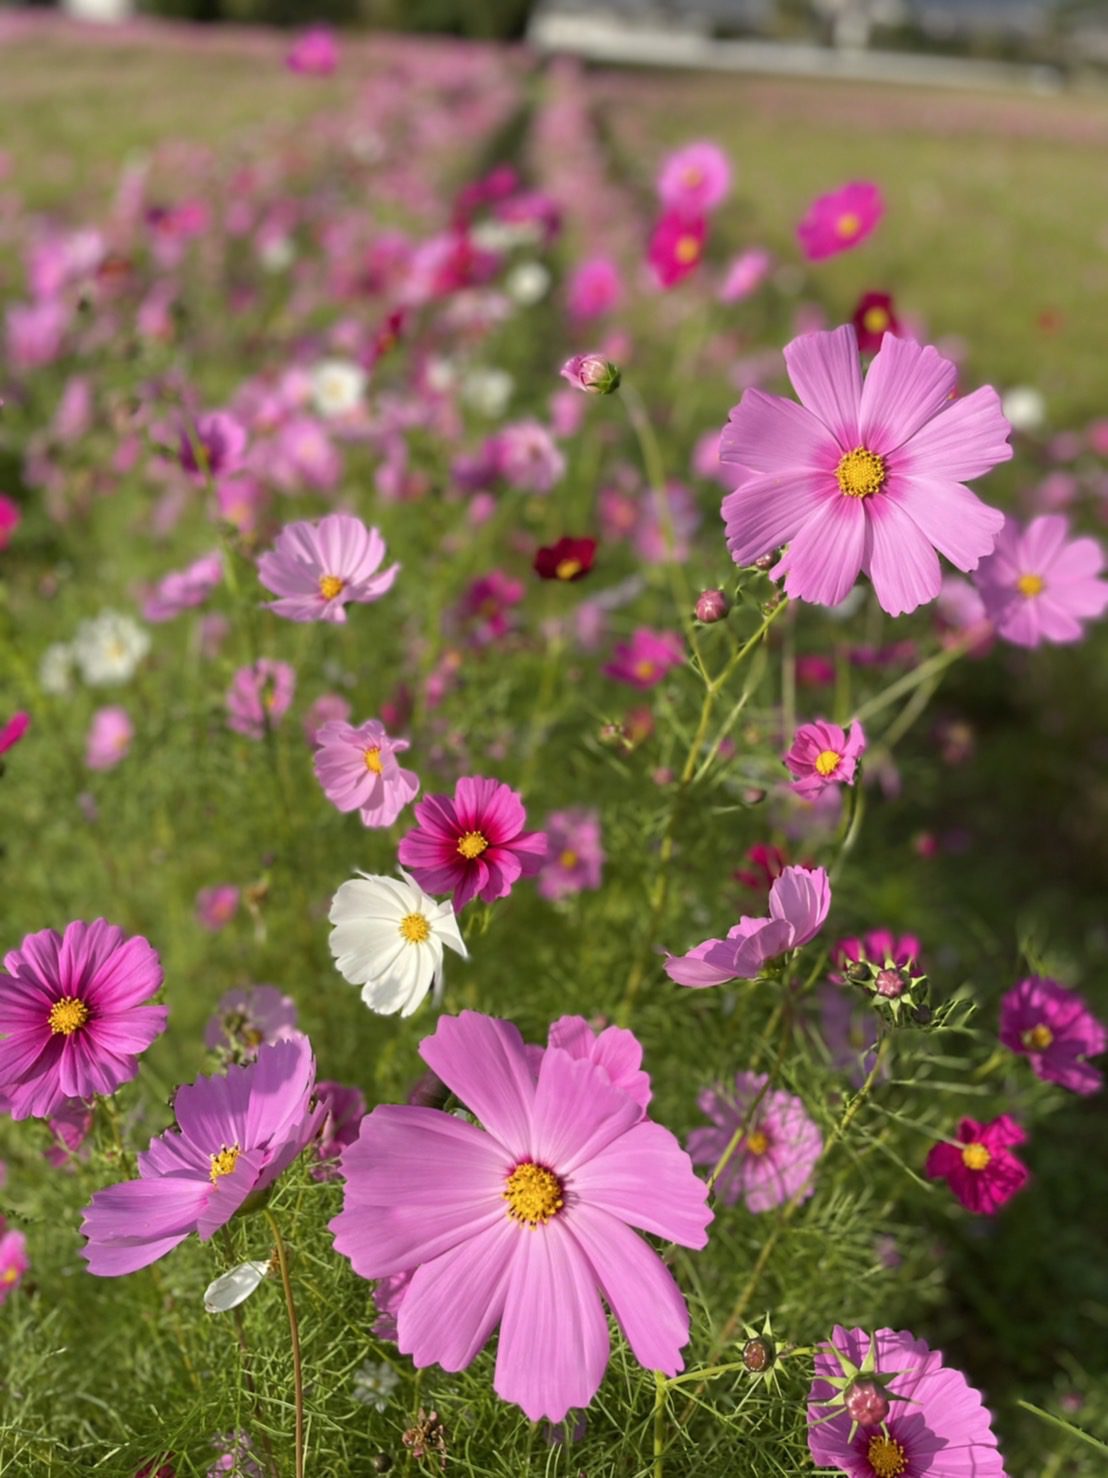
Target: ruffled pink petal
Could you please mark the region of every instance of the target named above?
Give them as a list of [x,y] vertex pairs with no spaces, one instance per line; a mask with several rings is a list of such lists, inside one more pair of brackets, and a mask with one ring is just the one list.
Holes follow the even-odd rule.
[[646,1110],[651,1098],[650,1078],[641,1068],[643,1049],[632,1031],[612,1025],[596,1035],[583,1017],[563,1016],[550,1026],[547,1045],[565,1050],[572,1056],[590,1060],[602,1068],[611,1083]]
[[957,382],[957,367],[931,346],[923,346],[912,340],[887,333],[867,373],[860,406],[860,444],[882,456],[893,452],[936,416],[949,403]]
[[898,616],[912,611],[938,597],[942,583],[942,574],[937,555],[928,537],[899,503],[886,496],[869,509],[867,550],[865,562],[879,605],[890,616]]
[[783,918],[744,919],[745,927],[734,948],[733,965],[735,977],[743,979],[756,979],[767,961],[774,958],[794,945],[794,929],[791,923]]
[[769,899],[770,912],[774,918],[787,921],[793,931],[792,946],[798,947],[812,939],[825,922],[830,907],[831,893],[829,877],[824,868],[806,869],[796,865],[784,869],[771,887]]
[[639,1105],[609,1082],[606,1074],[588,1059],[576,1058],[556,1047],[549,1047],[542,1059],[532,1110],[533,1136],[530,1152],[537,1161],[555,1168],[564,1179],[569,1176],[621,1136],[641,1117]]
[[850,591],[861,570],[866,544],[866,518],[861,499],[840,496],[824,504],[801,528],[771,573],[775,577],[785,573],[785,589],[788,595],[813,603],[830,606],[838,605]]
[[182,1179],[134,1180],[110,1186],[96,1193],[86,1211],[81,1229],[89,1244],[82,1251],[91,1272],[104,1276],[116,1276],[144,1267],[169,1251],[193,1231],[211,1189],[210,1185]]
[[727,545],[735,564],[745,565],[793,539],[809,520],[819,512],[829,499],[838,495],[832,477],[802,469],[777,472],[748,479],[723,499],[721,507]]
[[520,1239],[532,1235],[504,1214],[498,1222],[417,1269],[406,1292],[397,1317],[397,1344],[402,1354],[410,1355],[417,1368],[436,1363],[449,1372],[465,1369],[485,1345],[503,1313],[513,1258]]
[[[985,386],[949,404],[913,434],[896,454],[894,466],[897,471],[956,482],[965,482],[984,474],[1014,455],[1007,441],[1011,428],[1001,410],[999,397],[992,387]],[[884,354],[889,343],[905,342],[887,335],[880,353]]]
[[695,1249],[707,1243],[706,1229],[713,1215],[706,1203],[707,1187],[695,1174],[688,1156],[668,1129],[646,1119],[574,1172],[572,1188],[583,1204],[598,1207],[632,1226]]
[[532,1108],[535,1097],[535,1086],[530,1073],[522,1036],[512,1023],[465,1010],[456,1017],[441,1016],[434,1035],[422,1040],[419,1051],[425,1062],[516,1160],[532,1151]]
[[892,478],[886,498],[874,500],[874,507],[886,508],[894,505],[905,511],[931,544],[961,571],[976,570],[979,561],[991,553],[1004,523],[1004,513],[987,505],[959,483],[920,473]]
[[845,452],[857,445],[862,383],[857,339],[852,325],[844,325],[832,331],[801,335],[785,347],[784,354],[789,378],[803,406],[819,419]]
[[779,396],[767,394],[757,389],[748,389],[732,412],[720,439],[719,462],[778,477],[785,468],[791,473],[800,468],[820,472],[836,466],[841,456],[840,447],[821,420],[803,406]]
[[665,973],[678,984],[690,988],[707,988],[719,985],[736,978],[734,959],[735,947],[726,941],[711,939],[701,943],[682,956],[667,955],[664,966]]

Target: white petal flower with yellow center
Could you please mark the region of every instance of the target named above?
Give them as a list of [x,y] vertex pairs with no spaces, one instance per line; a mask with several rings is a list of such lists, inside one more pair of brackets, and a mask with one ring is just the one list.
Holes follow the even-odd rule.
[[440,903],[422,891],[405,872],[398,878],[363,874],[342,884],[334,896],[329,916],[333,926],[329,944],[339,972],[351,983],[362,986],[362,1000],[379,1014],[412,1015],[432,987],[441,991],[444,945],[465,958],[467,954],[450,899]]
[[361,366],[350,360],[333,358],[321,361],[313,367],[309,376],[312,399],[319,414],[329,419],[348,417],[362,406],[368,378]]

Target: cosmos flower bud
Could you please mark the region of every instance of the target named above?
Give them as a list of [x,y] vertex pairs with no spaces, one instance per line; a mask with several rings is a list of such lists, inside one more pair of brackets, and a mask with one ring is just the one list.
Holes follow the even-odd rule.
[[882,1387],[872,1380],[857,1380],[845,1394],[844,1406],[851,1419],[863,1428],[879,1425],[887,1417],[890,1407],[890,1402]]
[[749,1340],[743,1347],[741,1358],[744,1368],[752,1374],[762,1374],[772,1366],[777,1355],[773,1341],[763,1336],[758,1336]]
[[617,391],[621,380],[621,372],[618,366],[597,354],[585,354],[571,357],[560,370],[560,375],[575,388],[590,394],[607,395]]
[[720,589],[707,589],[700,594],[695,606],[695,615],[697,620],[706,624],[718,622],[726,617],[730,608],[729,602],[724,592]]
[[910,983],[910,978],[909,974],[896,966],[882,968],[877,973],[873,982],[873,987],[876,993],[888,999],[894,999],[902,995]]

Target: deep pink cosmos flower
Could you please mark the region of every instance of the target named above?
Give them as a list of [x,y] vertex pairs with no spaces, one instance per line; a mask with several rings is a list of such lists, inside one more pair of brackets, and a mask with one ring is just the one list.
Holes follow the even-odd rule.
[[202,483],[210,477],[214,479],[236,471],[241,464],[247,443],[247,432],[236,417],[226,412],[217,411],[202,415],[181,430],[179,441],[179,454],[181,465],[195,480]]
[[477,646],[489,645],[509,634],[512,625],[511,608],[524,600],[525,588],[521,582],[496,568],[472,581],[457,604],[457,617],[468,630],[470,641]]
[[1019,982],[1002,1000],[999,1036],[1002,1043],[1012,1051],[1027,1057],[1037,1076],[1079,1094],[1088,1095],[1099,1091],[1103,1083],[1103,1074],[1087,1060],[1104,1052],[1108,1046],[1108,1033],[1079,993],[1049,979],[1030,977]]
[[298,1011],[294,1000],[272,985],[260,984],[233,988],[223,995],[205,1028],[204,1043],[210,1051],[233,1052],[244,1058],[254,1058],[261,1046],[290,1039],[297,1034]]
[[546,824],[548,852],[539,874],[538,891],[543,898],[554,900],[580,892],[599,888],[604,857],[601,839],[599,815],[595,809],[572,808],[550,814]]
[[586,537],[567,536],[560,537],[553,545],[540,547],[536,552],[533,562],[534,571],[543,579],[573,582],[583,579],[592,569],[596,554],[597,540]]
[[734,877],[743,887],[759,895],[767,891],[788,864],[788,857],[782,849],[772,844],[756,843],[748,849],[744,861],[747,865],[735,870]]
[[994,553],[980,564],[974,580],[987,614],[1002,638],[1020,646],[1035,647],[1044,642],[1071,643],[1084,637],[1083,621],[1100,618],[1108,607],[1108,583],[1100,578],[1105,559],[1100,544],[1091,537],[1068,539],[1069,525],[1065,516],[1054,514],[1033,518],[1024,530],[1015,519],[1008,518],[998,536]]
[[693,988],[708,988],[735,978],[755,979],[768,961],[805,944],[817,935],[828,914],[831,898],[830,880],[824,868],[786,867],[772,884],[769,894],[769,917],[752,918],[744,915],[730,931],[726,940],[708,939],[680,957],[666,955],[665,973],[678,984]]
[[518,792],[494,779],[473,776],[458,779],[453,797],[429,794],[414,807],[417,824],[398,844],[398,861],[428,893],[452,893],[456,912],[476,896],[489,903],[508,895],[520,876],[534,876],[548,852],[545,833],[523,832],[527,815]]
[[167,1008],[145,1004],[162,986],[163,974],[159,957],[143,936],[126,937],[121,929],[100,918],[91,923],[70,922],[61,936],[50,928],[28,936],[3,959],[7,975],[0,978],[0,1082],[14,1118],[49,1117],[68,1099],[110,1094],[138,1073],[138,1056],[166,1029]]
[[267,604],[277,614],[296,622],[317,621],[346,622],[346,604],[376,602],[391,589],[400,567],[397,563],[380,572],[387,548],[378,530],[347,514],[329,514],[317,523],[304,521],[286,525],[279,534],[273,549],[263,554],[257,563],[260,582],[280,598]]
[[311,1107],[316,1066],[308,1038],[299,1036],[260,1048],[253,1064],[230,1067],[224,1076],[202,1077],[177,1089],[173,1104],[178,1127],[156,1137],[138,1157],[139,1178],[102,1189],[93,1196],[81,1228],[88,1242],[82,1252],[93,1275],[115,1277],[143,1268],[164,1256],[194,1231],[206,1242],[253,1197],[269,1187],[317,1134],[326,1110]]
[[641,690],[649,689],[664,680],[670,670],[683,664],[685,657],[683,641],[676,633],[655,631],[648,628],[636,628],[629,641],[617,643],[611,659],[602,669],[605,675]]
[[333,32],[325,26],[312,26],[297,36],[285,59],[287,69],[301,75],[324,76],[330,75],[336,70],[339,59],[339,49]]
[[4,1304],[8,1298],[19,1286],[30,1265],[26,1250],[26,1240],[24,1234],[17,1230],[4,1228],[0,1219],[0,1307]]
[[699,218],[707,215],[723,201],[730,189],[732,173],[729,158],[718,145],[710,141],[698,141],[675,150],[664,158],[657,180],[657,192],[663,208],[687,218]]
[[[904,968],[919,964],[921,956],[921,945],[917,936],[906,934],[898,936],[888,929],[869,930],[863,937],[848,937],[838,941],[831,951],[831,960],[837,971],[842,972],[851,962],[868,961],[883,965],[891,962],[895,967]],[[843,981],[842,973],[835,973],[828,977],[837,984]]]
[[290,708],[295,689],[295,672],[289,664],[263,657],[254,664],[242,667],[235,674],[226,697],[229,728],[254,739],[262,739],[268,727],[275,725]]
[[4,550],[9,546],[12,536],[20,524],[22,516],[19,505],[5,495],[0,494],[0,551]]
[[619,305],[623,296],[623,285],[620,270],[613,260],[603,257],[595,257],[582,262],[571,274],[567,287],[567,304],[570,316],[577,323],[588,321],[614,311]]
[[318,1181],[336,1179],[339,1175],[339,1160],[343,1151],[357,1139],[361,1123],[367,1108],[365,1098],[360,1089],[332,1081],[322,1081],[316,1087],[316,1100],[325,1110],[325,1117],[320,1129],[315,1154],[318,1162],[311,1172],[312,1178]]
[[962,1119],[958,1128],[957,1143],[938,1143],[928,1152],[924,1173],[931,1179],[945,1179],[956,1196],[968,1210],[977,1214],[993,1215],[1025,1185],[1029,1177],[1029,1171],[1012,1152],[1011,1147],[1026,1142],[1026,1132],[1006,1114],[986,1124],[967,1118]]
[[799,726],[783,762],[795,778],[788,788],[796,794],[812,798],[830,785],[853,785],[858,763],[867,745],[861,725],[856,720],[851,724],[849,735],[840,727],[825,720],[821,719]]
[[690,218],[675,212],[667,212],[658,221],[653,231],[648,245],[647,260],[658,285],[666,290],[675,286],[695,271],[703,256],[706,237],[706,221],[702,218]]
[[751,296],[769,275],[773,265],[773,259],[770,253],[762,248],[751,248],[741,254],[730,263],[719,290],[719,300],[726,304],[742,301]]
[[861,352],[865,354],[875,353],[880,347],[886,333],[899,334],[900,326],[895,314],[893,300],[889,294],[876,292],[864,293],[856,306],[852,319]]
[[24,737],[30,726],[30,715],[25,711],[17,711],[0,729],[0,756],[16,746]]
[[[731,1206],[741,1199],[749,1211],[760,1214],[794,1199],[805,1200],[814,1192],[812,1174],[822,1152],[822,1135],[799,1098],[783,1091],[766,1091],[751,1116],[739,1144],[716,1183],[716,1191],[723,1203]],[[746,1118],[756,1098],[768,1082],[767,1075],[740,1071],[732,1092],[704,1091],[698,1096],[699,1109],[713,1121],[713,1126],[692,1130],[686,1145],[693,1164],[713,1168]]]
[[822,260],[857,246],[873,232],[884,214],[884,201],[878,186],[871,182],[852,182],[814,200],[797,228],[797,238],[806,258],[811,261]]
[[214,551],[201,557],[182,570],[172,572],[163,577],[143,605],[144,620],[156,623],[167,621],[189,609],[202,605],[220,584],[223,577],[222,557],[219,551]]
[[[994,1478],[1005,1478],[1004,1463],[979,1392],[970,1387],[961,1371],[943,1365],[943,1355],[907,1331],[878,1330],[872,1337],[860,1328],[834,1327],[830,1347],[816,1354],[808,1410],[808,1447],[816,1468],[837,1470],[854,1478]],[[875,1410],[885,1410],[884,1420],[854,1423],[849,1392],[845,1406],[837,1397],[841,1391],[830,1382],[844,1376],[844,1366],[833,1351],[840,1350],[854,1370],[866,1365],[877,1372],[876,1387],[882,1398]]]
[[237,910],[240,898],[240,891],[237,886],[230,884],[221,884],[199,890],[196,896],[195,905],[196,917],[201,926],[210,932],[218,932],[228,924]]
[[444,1017],[420,1049],[422,1057],[484,1127],[429,1108],[380,1105],[363,1121],[359,1140],[343,1154],[344,1210],[331,1222],[336,1248],[366,1278],[384,1278],[415,1269],[396,1314],[399,1349],[419,1367],[435,1363],[450,1371],[466,1368],[500,1326],[494,1389],[533,1419],[563,1420],[569,1408],[588,1405],[601,1383],[610,1351],[602,1294],[640,1364],[673,1376],[681,1367],[689,1326],[686,1305],[668,1269],[634,1228],[695,1249],[704,1246],[710,1216],[704,1187],[671,1133],[645,1118],[641,1104],[615,1086],[598,1064],[549,1045],[535,1080],[522,1038],[512,1024],[466,1011],[458,1018]]
[[318,748],[314,758],[315,773],[328,800],[341,812],[358,810],[365,827],[389,827],[419,791],[420,781],[415,773],[400,767],[395,756],[411,748],[408,740],[390,739],[383,724],[374,719],[355,727],[342,721],[324,724],[317,737]]
[[744,394],[721,438],[721,462],[734,468],[740,485],[722,501],[728,547],[735,562],[743,566],[787,543],[789,547],[770,574],[784,576],[788,595],[832,607],[844,599],[862,570],[870,576],[880,605],[891,616],[905,613],[938,596],[942,578],[936,550],[962,570],[971,570],[993,549],[1004,515],[980,502],[963,484],[1011,457],[1009,430],[995,390],[987,386],[953,402],[957,369],[933,348],[887,334],[862,383],[855,330],[847,324],[833,331],[801,335],[785,348],[785,360],[800,404],[752,388]]
[[[71,1168],[91,1129],[94,1115],[92,1106],[83,1099],[69,1099],[49,1117],[47,1127],[54,1141],[43,1153],[43,1158],[55,1168]],[[80,1158],[87,1158],[87,1151]]]
[[134,733],[133,725],[126,710],[117,706],[107,706],[96,711],[93,716],[86,744],[86,764],[92,770],[106,770],[114,767],[127,756]]

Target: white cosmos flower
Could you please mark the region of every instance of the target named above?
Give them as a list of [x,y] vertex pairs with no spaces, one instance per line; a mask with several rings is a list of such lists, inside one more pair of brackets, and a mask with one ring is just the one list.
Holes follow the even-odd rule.
[[320,361],[310,372],[311,393],[316,410],[327,419],[346,416],[358,409],[362,402],[367,382],[366,372],[356,363],[348,359],[333,358]]
[[405,872],[399,878],[363,874],[341,885],[333,898],[329,919],[334,926],[329,943],[338,970],[351,983],[362,986],[362,1000],[379,1014],[412,1015],[432,987],[441,988],[444,945],[465,958],[467,954],[450,899],[440,903],[423,892]]
[[71,692],[75,657],[72,646],[59,642],[51,645],[45,650],[40,661],[39,672],[39,681],[43,691],[53,696],[63,696]]
[[207,1288],[204,1295],[204,1309],[210,1313],[220,1313],[232,1310],[251,1296],[269,1272],[271,1264],[269,1260],[261,1261],[249,1261],[239,1265],[216,1278]]
[[505,287],[510,297],[520,306],[530,306],[540,301],[547,293],[551,280],[551,272],[539,261],[524,261],[513,267],[506,278]]
[[96,617],[79,624],[73,646],[76,663],[85,682],[91,686],[115,685],[128,681],[149,649],[151,640],[145,628],[128,616],[108,609]]
[[1033,386],[1016,386],[1005,392],[1002,397],[1002,412],[1016,431],[1033,432],[1042,425],[1045,418],[1045,402],[1041,393]]
[[469,408],[490,419],[498,419],[506,409],[515,387],[514,377],[508,371],[494,367],[473,367],[466,371],[461,387],[461,397]]

